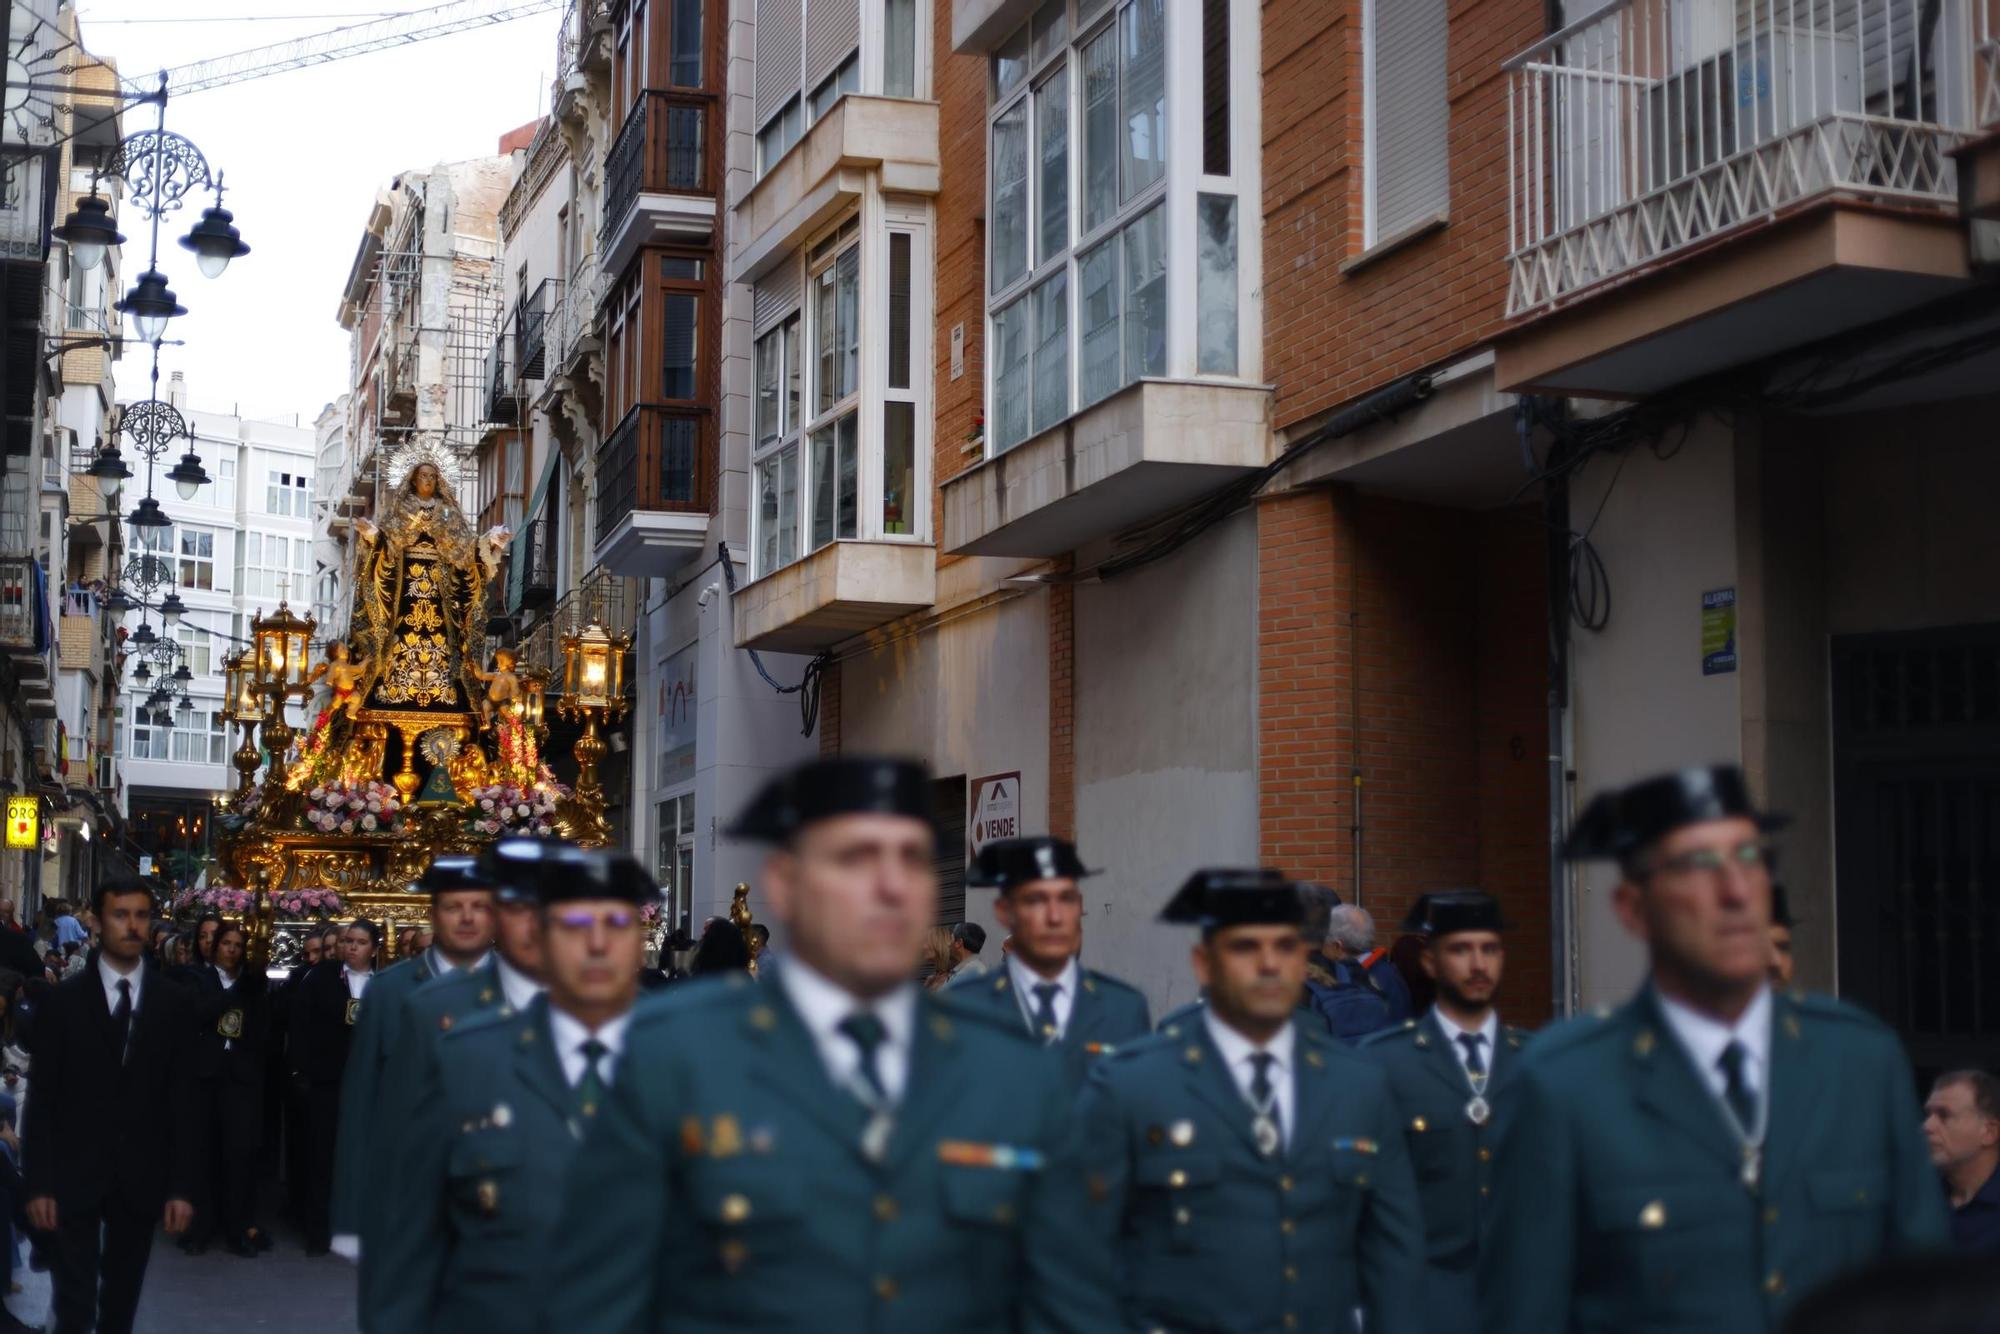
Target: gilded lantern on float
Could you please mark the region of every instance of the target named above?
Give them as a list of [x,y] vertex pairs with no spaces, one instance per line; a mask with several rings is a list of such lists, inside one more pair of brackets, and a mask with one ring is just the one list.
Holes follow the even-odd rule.
[[263,721],[267,708],[265,699],[258,689],[258,680],[253,652],[247,649],[228,658],[225,663],[226,696],[224,714],[226,721],[252,725]]
[[566,717],[591,711],[615,715],[624,708],[623,669],[627,644],[623,637],[614,637],[599,623],[592,621],[576,634],[564,638],[562,645],[564,660],[564,684],[559,707]]
[[304,694],[307,689],[308,651],[314,624],[310,617],[302,619],[290,612],[283,601],[269,617],[260,616],[253,621],[256,661],[256,683],[266,693]]

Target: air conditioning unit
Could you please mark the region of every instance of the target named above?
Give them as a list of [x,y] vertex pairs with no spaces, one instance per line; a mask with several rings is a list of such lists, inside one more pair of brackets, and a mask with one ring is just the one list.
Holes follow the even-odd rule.
[[[1858,114],[1862,111],[1860,49],[1852,35],[1774,26],[1691,60],[1648,90],[1652,181],[1663,183],[1692,176],[1727,158],[1839,113]],[[1690,33],[1689,51],[1700,51],[1715,36],[1712,27]],[[1808,171],[1823,169],[1816,155],[1806,155]],[[1821,188],[1830,182],[1807,180],[1808,189]]]

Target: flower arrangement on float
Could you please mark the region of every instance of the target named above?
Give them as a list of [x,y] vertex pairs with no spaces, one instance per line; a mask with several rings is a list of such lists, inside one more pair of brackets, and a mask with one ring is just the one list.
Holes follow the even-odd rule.
[[569,790],[555,780],[544,766],[538,781],[528,786],[506,781],[473,788],[469,794],[473,807],[472,830],[477,833],[492,836],[510,833],[545,837],[554,832],[553,818],[559,801],[569,796]]
[[344,913],[344,905],[340,895],[332,889],[315,887],[283,891],[273,896],[272,902],[277,911],[293,917],[326,918]]
[[175,896],[171,906],[176,916],[207,912],[234,917],[247,913],[255,903],[255,895],[249,890],[223,885],[215,885],[199,889],[185,889]]
[[338,781],[315,786],[307,792],[308,806],[304,813],[307,823],[324,834],[398,833],[404,804],[394,786],[378,780],[368,779],[356,782]]

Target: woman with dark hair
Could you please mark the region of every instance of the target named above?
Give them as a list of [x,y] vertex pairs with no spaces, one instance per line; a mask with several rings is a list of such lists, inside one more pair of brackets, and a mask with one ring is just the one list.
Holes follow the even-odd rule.
[[262,1131],[262,1094],[269,1028],[268,981],[261,971],[246,963],[247,933],[241,924],[218,922],[211,947],[212,962],[192,971],[192,983],[197,1001],[197,1071],[210,1141],[210,1175],[204,1195],[196,1200],[195,1219],[186,1245],[191,1253],[201,1253],[218,1232],[231,1253],[250,1258],[269,1248],[269,1240],[254,1221],[256,1186],[255,1170]]
[[[194,929],[194,953],[193,966],[198,969],[206,969],[212,966],[214,961],[214,947],[223,923],[219,914],[211,912],[202,915],[198,920]],[[190,974],[187,980],[191,981],[194,975]]]
[[714,918],[707,924],[690,966],[690,972],[696,976],[733,971],[748,971],[751,958],[749,948],[735,924],[725,918]]

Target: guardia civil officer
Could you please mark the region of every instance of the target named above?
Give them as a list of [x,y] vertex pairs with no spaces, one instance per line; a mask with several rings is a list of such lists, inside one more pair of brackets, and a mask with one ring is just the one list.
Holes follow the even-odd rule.
[[789,952],[763,960],[760,982],[738,973],[697,978],[646,1000],[634,1014],[619,1075],[574,1161],[546,1280],[548,1329],[594,1333],[833,1330],[904,1334],[1112,1328],[1107,1284],[1087,1269],[1079,1206],[1081,1171],[1067,1155],[1069,1095],[1059,1056],[1029,1040],[1020,1025],[949,1007],[912,981],[936,911],[934,800],[929,773],[912,762],[844,757],[813,762],[768,784],[733,826],[732,835],[775,845],[759,880],[771,915],[786,928]]
[[1060,1050],[1073,1083],[1080,1088],[1092,1060],[1150,1032],[1148,1008],[1141,992],[1108,974],[1081,967],[1083,900],[1078,881],[1090,875],[1070,842],[1046,836],[993,841],[983,846],[967,876],[968,886],[998,888],[995,915],[1014,942],[1001,969],[948,988],[947,999],[984,1011],[1003,1022],[1019,1025],[1032,1039]]
[[1358,1309],[1370,1334],[1403,1334],[1420,1328],[1417,1287],[1424,1255],[1416,1188],[1385,1073],[1296,1011],[1307,965],[1299,889],[1273,871],[1208,870],[1196,873],[1170,901],[1161,919],[1201,928],[1191,961],[1208,1003],[1184,1025],[1129,1046],[1095,1067],[1077,1108],[1091,1235],[1121,1279],[1124,1328],[1262,1333],[1288,1330],[1353,1331]]
[[[491,1011],[512,1014],[525,1010],[544,990],[541,890],[544,879],[571,876],[570,845],[553,840],[510,838],[495,842],[480,853],[470,873],[471,880],[490,886],[493,897],[493,947],[481,963],[436,975],[407,994],[378,1086],[373,1136],[377,1143],[391,1143],[420,1107],[419,1092],[433,1076],[440,1038],[469,1017]],[[381,1234],[406,1225],[384,1207],[367,1208],[362,1217],[358,1312],[363,1330],[371,1330],[382,1269],[371,1257],[370,1246]]]
[[349,1060],[342,1084],[331,1225],[338,1250],[351,1256],[368,1221],[370,1188],[378,1178],[376,1159],[379,1100],[389,1056],[399,1037],[403,1000],[421,984],[452,971],[476,967],[486,956],[492,940],[492,885],[479,874],[471,857],[444,856],[436,858],[416,882],[416,888],[430,896],[429,918],[436,936],[431,948],[382,970],[372,983],[355,1023]]
[[1504,969],[1503,923],[1497,900],[1474,889],[1423,895],[1403,926],[1423,938],[1422,966],[1436,986],[1436,1001],[1425,1015],[1363,1039],[1363,1052],[1386,1069],[1418,1185],[1425,1227],[1427,1267],[1423,1285],[1425,1328],[1433,1334],[1459,1334],[1478,1329],[1476,1267],[1482,1236],[1491,1211],[1495,1111],[1504,1103],[1525,1035],[1500,1023],[1494,1006]]
[[1683,770],[1598,796],[1581,816],[1568,844],[1572,857],[1614,859],[1621,877],[1610,899],[1624,926],[1647,945],[1651,975],[1637,996],[1613,1014],[1575,1019],[1542,1034],[1527,1048],[1509,1089],[1496,1159],[1494,1220],[1479,1262],[1483,1328],[1493,1334],[1536,1334],[1643,1329],[1661,1334],[1738,1334],[1779,1329],[1796,1298],[1842,1273],[1890,1255],[1944,1245],[1948,1227],[1938,1183],[1928,1164],[1909,1066],[1893,1033],[1874,1019],[1828,998],[1773,993],[1766,980],[1771,913],[1769,833],[1783,823],[1753,806],[1740,770],[1724,766]]
[[[658,887],[627,852],[549,845],[537,878],[548,989],[517,1011],[495,1005],[457,1021],[435,1044],[410,1107],[412,1116],[388,1180],[383,1213],[396,1222],[368,1239],[363,1259],[376,1273],[368,1288],[372,1329],[381,1334],[525,1334],[537,1328],[539,1302],[547,1293],[545,1262],[572,1157],[616,1080],[631,1008],[637,997],[645,937],[642,908],[658,899]],[[557,1287],[558,1328],[573,1328],[570,1295]]]

